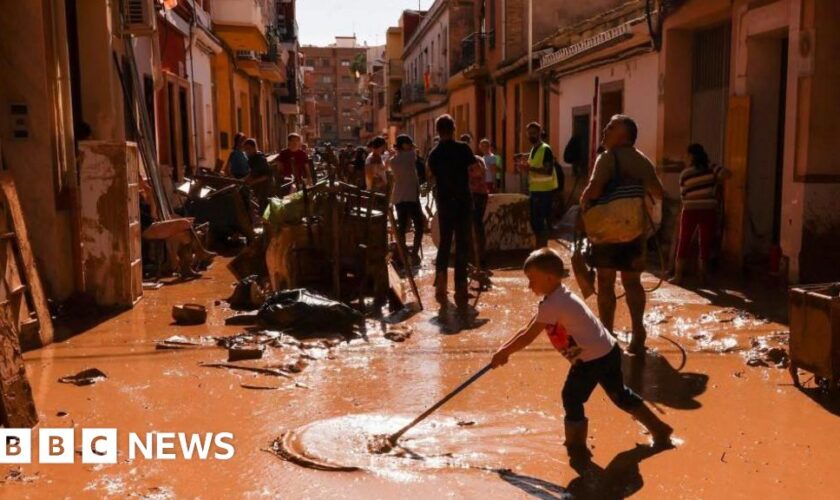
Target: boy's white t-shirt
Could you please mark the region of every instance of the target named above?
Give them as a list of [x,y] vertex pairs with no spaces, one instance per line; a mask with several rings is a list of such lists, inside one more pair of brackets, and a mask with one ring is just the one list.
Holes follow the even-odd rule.
[[608,354],[616,344],[615,340],[599,320],[582,300],[561,284],[541,301],[539,305],[536,321],[548,325],[547,333],[554,347],[572,362],[579,361],[588,362],[602,357]]

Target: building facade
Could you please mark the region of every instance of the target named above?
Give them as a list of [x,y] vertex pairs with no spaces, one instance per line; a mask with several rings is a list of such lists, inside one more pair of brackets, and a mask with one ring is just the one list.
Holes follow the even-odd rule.
[[306,66],[311,68],[314,79],[314,93],[316,97],[318,129],[317,138],[318,142],[328,142],[335,144],[351,142],[358,143],[366,118],[362,112],[363,103],[358,86],[358,80],[366,70],[366,47],[358,46],[355,37],[336,37],[336,42],[328,47],[305,46],[301,49]]

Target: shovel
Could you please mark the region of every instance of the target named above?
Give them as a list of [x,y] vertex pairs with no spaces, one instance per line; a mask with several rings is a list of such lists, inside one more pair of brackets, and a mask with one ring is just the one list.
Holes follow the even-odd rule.
[[412,421],[391,435],[380,435],[374,436],[368,446],[369,450],[373,453],[387,453],[395,446],[399,438],[412,428],[421,422],[451,399],[461,392],[492,369],[492,365],[488,364],[452,391],[439,401],[433,405]]

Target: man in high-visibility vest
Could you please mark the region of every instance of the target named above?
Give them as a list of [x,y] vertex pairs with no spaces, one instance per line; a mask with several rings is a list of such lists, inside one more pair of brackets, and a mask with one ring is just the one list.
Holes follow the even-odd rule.
[[527,125],[527,136],[532,147],[528,159],[528,176],[530,200],[531,225],[537,240],[537,248],[547,246],[549,232],[552,226],[553,202],[554,192],[558,187],[558,181],[556,171],[554,167],[554,157],[550,146],[541,139],[542,126],[535,121]]

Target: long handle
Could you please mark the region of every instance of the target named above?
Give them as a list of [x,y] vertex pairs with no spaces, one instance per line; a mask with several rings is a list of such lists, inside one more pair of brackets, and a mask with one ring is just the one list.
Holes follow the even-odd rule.
[[[387,217],[390,224],[390,232],[395,241],[398,255],[401,261],[411,287],[412,292],[417,300],[420,310],[423,310],[423,304],[415,281],[413,275],[413,271],[407,257],[407,250],[403,247],[403,242],[397,233],[396,225],[396,221],[392,212],[393,206],[389,204],[387,208]],[[415,232],[419,229],[415,228]]]
[[492,365],[488,364],[439,401],[425,411],[411,422],[393,434],[388,438],[389,442],[394,443],[407,431],[425,419],[435,411],[485,374],[492,369]]

